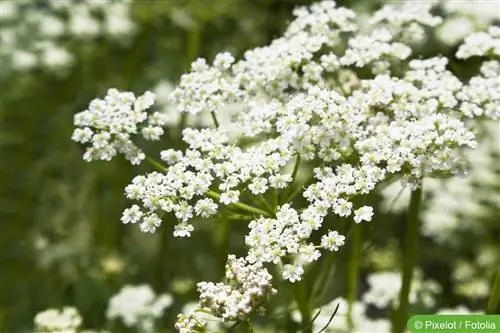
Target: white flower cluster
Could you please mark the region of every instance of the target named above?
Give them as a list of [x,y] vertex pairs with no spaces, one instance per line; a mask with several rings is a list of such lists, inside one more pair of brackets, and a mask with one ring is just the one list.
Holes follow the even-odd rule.
[[90,144],[82,158],[87,161],[98,160],[110,161],[117,153],[124,154],[126,159],[133,164],[140,164],[146,155],[132,142],[133,135],[139,134],[146,140],[157,141],[164,133],[163,127],[166,121],[165,115],[159,112],[150,113],[146,112],[154,103],[155,95],[148,91],[144,95],[137,97],[131,92],[121,92],[116,89],[108,89],[105,99],[94,99],[90,104],[88,109],[76,114],[74,118],[75,129],[72,136],[72,140],[83,144]]
[[37,314],[34,319],[35,325],[35,333],[75,333],[79,330],[82,323],[82,319],[77,309],[72,307],[66,307],[60,310],[58,309],[49,309],[44,311]]
[[[161,224],[161,215],[172,212],[179,221],[174,230],[174,236],[188,237],[195,228],[188,222],[196,217],[206,218],[214,215],[226,204],[234,212],[245,212],[251,218],[250,231],[245,240],[249,248],[248,257],[237,259],[230,257],[227,268],[229,283],[200,283],[201,304],[222,319],[242,319],[272,293],[270,277],[262,264],[277,263],[287,256],[282,272],[283,278],[293,282],[301,279],[304,264],[319,259],[319,247],[335,252],[345,243],[345,237],[323,225],[325,217],[330,214],[343,218],[352,218],[355,223],[372,220],[374,212],[371,206],[355,206],[356,199],[373,191],[378,184],[392,176],[400,176],[416,188],[422,178],[454,174],[463,171],[463,158],[457,153],[462,147],[476,148],[475,135],[463,121],[468,104],[482,109],[471,113],[493,118],[500,105],[494,81],[499,75],[493,62],[483,65],[481,77],[464,84],[447,68],[448,60],[442,57],[413,60],[411,42],[422,41],[425,30],[436,26],[442,20],[429,12],[431,5],[415,3],[384,6],[371,21],[368,34],[359,33],[354,11],[337,7],[333,1],[323,1],[306,8],[298,9],[284,36],[273,41],[270,45],[247,51],[242,60],[237,61],[227,52],[219,54],[210,66],[203,58],[192,63],[192,72],[184,75],[168,100],[182,113],[211,116],[215,128],[185,128],[182,134],[188,148],[184,151],[169,149],[160,152],[166,166],[157,166],[159,171],[136,177],[125,191],[127,198],[141,202],[125,210],[122,217],[123,223],[138,223],[142,231],[154,233]],[[297,184],[296,171],[306,163],[314,170],[304,184]],[[109,124],[136,124],[137,120],[106,118],[99,130],[109,133]],[[192,316],[181,316],[178,322],[182,329],[202,325]],[[219,123],[218,116],[237,104],[230,124]],[[301,194],[306,200],[307,207],[294,208],[291,192]],[[272,193],[277,194],[271,208],[250,206],[241,201],[270,202]],[[102,140],[78,131],[84,142],[96,141],[99,148]],[[135,133],[136,128],[119,125],[119,133]],[[320,246],[308,241],[314,231],[321,240]],[[228,135],[233,126],[240,130],[240,136]],[[294,171],[290,174],[287,169],[294,163]],[[370,69],[374,75],[368,77],[365,69]],[[102,157],[113,156],[105,150]],[[488,86],[486,93],[479,90]]]
[[466,117],[472,118],[477,117],[484,117],[494,119],[500,119],[500,80],[498,80],[500,73],[500,61],[484,61],[480,69],[480,74],[471,78],[468,83],[457,96],[461,100],[460,109]]
[[175,329],[180,333],[202,333],[207,332],[205,328],[208,322],[201,317],[197,312],[194,312],[189,314],[179,314],[177,317],[177,321],[175,324]]
[[[495,215],[495,207],[500,207],[500,199],[497,193],[498,174],[500,173],[500,167],[498,163],[500,134],[498,121],[482,121],[475,126],[482,143],[475,149],[461,153],[467,165],[467,172],[466,176],[443,179],[426,179],[424,189],[424,209],[422,213],[423,226],[421,230],[422,234],[433,239],[439,243],[454,244],[459,241],[460,233],[467,234],[472,233],[478,235],[486,231],[483,223],[477,223],[478,219],[482,219],[488,216]],[[404,189],[401,183],[393,183],[381,192],[384,197],[382,210],[403,211],[410,197],[410,189]]]
[[255,311],[262,311],[262,306],[276,291],[271,284],[272,277],[267,270],[261,263],[250,264],[247,260],[230,255],[226,267],[226,276],[227,282],[223,283],[202,282],[198,283],[198,290],[200,293],[200,307],[209,309],[212,314],[226,321],[245,320],[249,314]]
[[[369,289],[363,294],[362,299],[363,303],[374,305],[379,308],[397,307],[401,286],[401,276],[399,272],[377,272],[369,275],[367,279],[368,281]],[[411,289],[409,293],[409,304],[415,304],[420,301],[425,308],[431,308],[435,306],[436,302],[434,297],[441,292],[441,286],[432,280],[423,280],[420,271],[417,271],[413,277]]]
[[134,286],[130,285],[125,285],[118,294],[114,295],[109,301],[106,317],[110,320],[117,319],[121,319],[127,327],[134,327],[144,332],[154,332],[154,320],[161,317],[164,313],[165,309],[172,305],[173,300],[169,294],[156,295],[148,284]]
[[[224,129],[207,129],[199,130],[187,128],[183,131],[183,139],[190,146],[185,152],[177,151],[171,149],[161,152],[161,158],[169,165],[163,173],[154,172],[144,176],[137,176],[125,190],[128,199],[140,200],[148,212],[144,213],[139,206],[135,205],[125,211],[122,218],[123,223],[140,223],[141,230],[145,232],[154,232],[161,222],[159,216],[166,212],[173,212],[180,222],[175,228],[174,235],[180,237],[189,236],[194,227],[187,222],[195,216],[208,217],[216,213],[218,204],[227,205],[238,202],[241,193],[237,186],[244,185],[252,193],[256,195],[265,193],[270,188],[282,189],[291,179],[289,175],[280,173],[280,169],[285,166],[292,156],[284,140],[280,139],[266,141],[244,150],[228,143],[229,139]],[[214,192],[215,183],[222,193]],[[202,196],[212,196],[207,198]]]
[[[283,278],[292,282],[299,281],[304,271],[302,265],[318,260],[321,254],[316,248],[314,244],[307,242],[313,230],[318,230],[322,224],[321,214],[317,212],[309,210],[305,210],[300,216],[297,211],[292,208],[288,203],[278,208],[275,219],[261,217],[249,223],[250,231],[244,240],[249,247],[247,260],[252,263],[262,263],[271,262],[275,264],[280,263],[283,257],[294,256],[295,260],[294,264],[285,264],[282,271]],[[330,231],[321,238],[321,247],[333,251],[337,251],[344,243],[345,237],[336,231]]]
[[457,58],[461,59],[465,59],[469,58],[473,56],[500,56],[500,26],[491,26],[487,32],[480,32],[474,33],[467,37],[464,43],[459,48],[456,54]]
[[126,2],[117,2],[109,0],[89,1],[70,1],[50,0],[45,5],[33,0],[29,1],[5,0],[0,3],[0,60],[3,64],[1,72],[9,70],[26,71],[39,67],[49,70],[56,70],[70,66],[73,62],[73,56],[68,50],[65,44],[68,38],[87,41],[96,37],[106,37],[114,41],[122,41],[135,32],[136,28],[130,14],[130,4]]
[[413,1],[406,1],[401,4],[387,4],[383,6],[381,10],[377,11],[370,20],[371,25],[382,25],[388,28],[394,36],[406,43],[410,43],[421,42],[425,39],[426,35],[424,27],[435,27],[442,23],[443,19],[430,13],[433,6],[432,1],[421,2]]
[[484,29],[491,25],[493,21],[498,21],[500,18],[500,11],[498,11],[498,4],[493,1],[475,1],[473,2],[467,1],[442,0],[436,3],[443,9],[445,15],[443,23],[438,27],[437,36],[440,41],[448,45],[454,45],[462,41],[466,37],[475,31],[479,31]]
[[485,29],[492,24],[493,21],[500,19],[500,11],[496,10],[498,5],[494,2],[486,1],[477,1],[473,2],[448,0],[442,0],[435,3],[444,13],[444,18],[443,23],[436,29],[437,36],[440,41],[447,45],[456,45],[473,32]]

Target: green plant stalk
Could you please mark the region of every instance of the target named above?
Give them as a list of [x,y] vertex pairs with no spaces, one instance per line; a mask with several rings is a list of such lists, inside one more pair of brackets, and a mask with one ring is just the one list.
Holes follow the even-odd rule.
[[422,187],[412,191],[410,200],[408,222],[406,233],[403,263],[402,285],[399,300],[399,307],[393,319],[393,333],[402,333],[405,329],[408,316],[408,304],[409,296],[417,252],[419,235],[419,210],[422,199]]
[[311,311],[309,301],[307,294],[306,286],[303,280],[299,282],[295,282],[292,286],[293,291],[295,300],[299,309],[301,316],[301,328],[303,333],[312,333],[312,325],[310,325],[311,319]]
[[210,111],[212,119],[215,127],[218,128],[220,127],[220,125],[216,115],[215,112],[212,111],[211,113]]
[[348,276],[347,287],[348,285],[348,293],[347,297],[348,301],[348,306],[347,317],[349,328],[352,331],[354,328],[354,324],[352,316],[353,306],[356,301],[358,290],[357,291],[359,276],[360,259],[362,244],[362,231],[360,225],[355,225],[353,229],[353,233],[351,255],[349,259],[347,272]]
[[[293,189],[293,185],[295,182],[299,167],[300,161],[301,161],[301,157],[299,153],[297,153],[296,158],[295,164],[291,176],[292,180],[289,187],[286,188],[283,194],[283,198],[285,198],[285,202],[289,200],[289,194]],[[279,200],[281,204],[281,200],[280,197],[278,200]]]
[[[235,203],[231,203],[231,205],[249,213],[254,214],[261,215],[269,217],[271,216],[268,212],[241,202],[237,202]],[[211,191],[206,192],[206,195],[214,199],[219,200],[220,198],[220,194],[214,191],[210,190]]]
[[164,166],[153,158],[149,156],[147,156],[146,159],[147,162],[156,169],[161,172],[164,172],[166,168],[165,166]]
[[500,267],[498,267],[496,273],[492,288],[490,297],[488,300],[486,309],[486,313],[489,314],[495,314],[498,307],[500,303]]

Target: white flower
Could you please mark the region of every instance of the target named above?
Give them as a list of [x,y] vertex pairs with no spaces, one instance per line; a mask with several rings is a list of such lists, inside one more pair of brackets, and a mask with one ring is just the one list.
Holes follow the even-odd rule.
[[220,202],[226,205],[229,205],[227,204],[238,202],[239,198],[239,191],[235,190],[231,190],[233,191],[228,191],[221,194],[220,198]]
[[126,285],[115,295],[110,299],[106,313],[106,317],[111,320],[116,319],[121,319],[126,326],[130,327],[134,327],[142,330],[146,328],[154,332],[154,320],[163,316],[165,309],[171,306],[173,301],[171,296],[167,294],[156,295],[149,285],[144,284],[135,286],[131,285]]
[[214,203],[212,199],[208,198],[207,198],[200,200],[196,203],[195,208],[195,210],[196,214],[201,216],[205,218],[216,213],[218,205]]
[[173,236],[176,237],[190,237],[191,233],[194,229],[192,225],[184,223],[181,223],[176,225],[175,224]]
[[251,183],[248,187],[253,194],[262,194],[266,192],[268,187],[267,186],[268,181],[266,179],[262,178],[254,178]]
[[315,249],[314,245],[310,244],[299,247],[299,251],[300,259],[306,262],[313,262],[317,260],[318,260],[321,255],[319,251]]
[[354,219],[355,223],[359,223],[362,221],[368,221],[368,222],[372,220],[373,212],[373,208],[369,206],[364,206],[354,211],[355,217],[354,215]]
[[274,175],[270,176],[269,181],[270,186],[274,188],[285,188],[292,180],[292,179],[291,175],[287,174],[276,174],[278,175]]
[[155,213],[151,213],[150,215],[145,216],[142,220],[142,222],[139,227],[142,232],[149,233],[154,233],[159,226],[160,226],[162,221],[161,220]]
[[336,231],[329,231],[328,235],[323,235],[321,239],[321,246],[325,249],[329,250],[330,251],[338,251],[340,246],[343,246],[345,243],[345,236],[341,235]]
[[304,272],[303,267],[298,265],[294,265],[286,264],[285,266],[284,264],[282,275],[284,279],[289,281],[293,283],[302,279],[302,275]]
[[37,314],[34,319],[35,325],[35,333],[55,332],[59,332],[76,333],[79,329],[82,323],[82,319],[76,308],[70,307],[66,307],[60,310],[56,309],[49,309],[44,311]]
[[141,220],[143,213],[138,205],[134,205],[129,208],[124,210],[123,214],[121,219],[124,224],[131,223],[135,223]]

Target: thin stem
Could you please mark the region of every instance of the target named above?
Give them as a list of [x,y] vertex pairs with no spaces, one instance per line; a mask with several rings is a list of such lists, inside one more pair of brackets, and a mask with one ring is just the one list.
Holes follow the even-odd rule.
[[353,330],[354,326],[353,317],[352,319],[353,306],[356,301],[359,275],[360,260],[360,256],[362,244],[362,231],[360,225],[355,225],[353,228],[352,246],[351,255],[349,259],[348,266],[348,279],[347,283],[348,287],[348,308],[347,317],[350,330]]
[[148,163],[159,171],[164,172],[166,168],[165,166],[164,166],[153,158],[147,155],[146,160]]
[[491,294],[487,304],[486,313],[490,314],[494,314],[497,313],[496,311],[499,306],[500,302],[500,267],[499,267],[496,272],[495,281],[494,279],[493,285],[491,290]]
[[260,195],[259,197],[258,195],[258,200],[263,203],[263,204],[266,208],[270,214],[274,214],[274,210],[275,210],[267,201],[265,196],[264,195]]
[[422,198],[422,187],[412,191],[410,201],[408,223],[406,233],[404,255],[403,265],[402,284],[399,300],[399,307],[393,319],[393,333],[401,333],[404,331],[408,316],[408,301],[416,258],[419,235],[419,218],[418,214]]
[[338,303],[334,311],[330,317],[327,323],[318,333],[321,333],[325,331],[329,326],[333,319],[337,313],[339,309],[340,305],[340,303]]
[[292,191],[293,185],[296,179],[297,174],[298,172],[299,166],[301,159],[300,153],[297,153],[296,155],[296,159],[294,167],[292,173],[291,178],[292,176],[292,180],[289,187],[286,189],[283,195],[284,199],[285,197],[285,202],[288,201],[288,200],[290,196],[289,195],[290,191]]
[[[260,209],[241,202],[237,202],[235,203],[231,203],[231,205],[240,209],[248,212],[254,214],[261,215],[269,217],[271,216],[269,213]],[[206,192],[206,195],[214,199],[219,200],[220,198],[220,194],[214,191],[210,190],[211,191]]]
[[301,159],[300,153],[297,153],[296,158],[296,160],[293,171],[292,172],[292,184],[295,181],[297,173],[298,173],[299,166]]
[[220,124],[219,123],[216,115],[215,112],[212,111],[211,113],[210,111],[212,119],[215,127],[218,128],[220,127]]

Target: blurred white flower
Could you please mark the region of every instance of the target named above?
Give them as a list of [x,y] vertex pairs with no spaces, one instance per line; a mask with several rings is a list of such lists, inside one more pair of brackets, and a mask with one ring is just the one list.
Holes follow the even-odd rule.
[[147,332],[154,332],[154,320],[163,316],[165,309],[171,306],[173,302],[172,296],[166,294],[156,295],[149,285],[144,284],[135,286],[129,285],[125,285],[118,294],[114,295],[109,301],[108,308],[106,312],[106,317],[111,320],[116,319],[121,319],[126,326],[130,327],[134,327],[138,329],[143,329]]
[[76,308],[70,307],[66,307],[60,310],[56,309],[49,309],[44,311],[37,314],[34,319],[35,325],[35,333],[75,333],[79,331],[80,326],[82,323],[82,319]]

